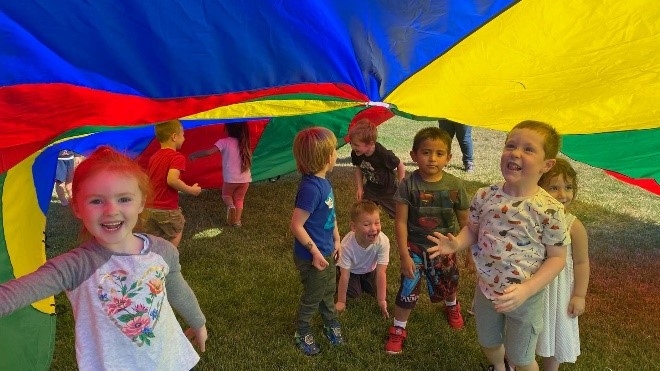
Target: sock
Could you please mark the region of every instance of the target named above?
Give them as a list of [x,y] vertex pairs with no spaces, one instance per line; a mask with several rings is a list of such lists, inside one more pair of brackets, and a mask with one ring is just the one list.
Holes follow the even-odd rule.
[[393,324],[395,327],[399,327],[405,329],[407,324],[407,321],[401,322],[403,321],[399,321],[395,318],[393,322]]
[[445,301],[445,304],[447,307],[454,306],[457,304],[457,299],[452,300],[454,301]]

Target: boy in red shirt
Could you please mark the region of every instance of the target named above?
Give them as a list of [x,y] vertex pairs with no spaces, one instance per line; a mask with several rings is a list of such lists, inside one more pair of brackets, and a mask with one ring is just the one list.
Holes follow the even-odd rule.
[[155,131],[156,137],[162,147],[150,158],[147,171],[154,191],[153,201],[149,207],[149,217],[145,224],[145,232],[168,239],[174,246],[179,246],[185,221],[179,203],[179,191],[196,196],[200,194],[202,189],[196,182],[193,186],[188,185],[180,179],[180,173],[186,170],[186,158],[179,151],[185,139],[183,127],[179,120],[172,120],[156,124]]

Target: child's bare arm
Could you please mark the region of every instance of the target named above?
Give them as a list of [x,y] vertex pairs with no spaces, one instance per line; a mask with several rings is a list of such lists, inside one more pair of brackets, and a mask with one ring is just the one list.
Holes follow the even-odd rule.
[[[462,229],[468,225],[468,220],[469,216],[467,210],[455,210],[455,212],[459,226]],[[475,271],[475,266],[470,249],[467,249],[466,254],[466,258],[464,266],[470,269],[470,271]]]
[[355,167],[354,172],[354,176],[356,184],[356,192],[357,200],[361,200],[363,195],[363,175],[361,170],[357,167]]
[[387,265],[382,264],[378,264],[376,268],[376,287],[377,299],[379,307],[384,318],[389,318],[389,314],[387,309],[386,292],[387,283],[386,280],[386,275]]
[[407,245],[408,237],[407,223],[408,215],[408,205],[402,202],[396,202],[395,225],[395,234],[401,263],[400,270],[403,275],[409,278],[413,278],[414,272],[414,267],[412,259],[409,254]]
[[200,186],[196,183],[191,186],[189,186],[184,182],[180,179],[180,170],[172,168],[168,170],[167,179],[167,184],[171,187],[178,191],[179,191],[196,196],[200,194],[202,190]]
[[402,161],[400,161],[398,166],[397,167],[397,179],[399,184],[405,177],[405,166]]
[[337,290],[337,299],[336,308],[338,312],[343,312],[345,309],[347,297],[347,291],[350,275],[350,270],[342,267],[340,270],[340,277]]
[[198,151],[191,154],[188,157],[189,160],[193,160],[197,158],[202,157],[208,156],[213,154],[219,152],[219,149],[217,147],[213,146],[213,147],[203,150]]
[[468,210],[455,210],[455,212],[459,226],[459,230],[467,226],[468,224]]
[[334,243],[334,249],[333,256],[335,260],[335,261],[339,259],[341,253],[341,249],[342,249],[340,236],[339,234],[337,221],[335,219],[335,224],[333,233]]
[[585,298],[587,291],[590,275],[590,264],[588,254],[588,237],[587,232],[584,226],[577,218],[573,223],[570,231],[572,246],[572,252],[574,268],[574,289],[569,303],[568,314],[572,317],[580,316],[585,310]]
[[499,313],[509,312],[517,308],[522,304],[530,297],[538,292],[550,283],[559,273],[564,268],[566,259],[566,246],[556,246],[546,245],[546,259],[541,265],[535,274],[521,284],[515,284],[508,287],[504,290],[504,294],[494,300],[494,307]]
[[318,248],[304,228],[304,224],[309,217],[309,212],[299,208],[295,208],[292,217],[290,227],[294,236],[311,254],[313,259],[312,264],[317,270],[323,270],[328,267],[328,263],[323,256]]

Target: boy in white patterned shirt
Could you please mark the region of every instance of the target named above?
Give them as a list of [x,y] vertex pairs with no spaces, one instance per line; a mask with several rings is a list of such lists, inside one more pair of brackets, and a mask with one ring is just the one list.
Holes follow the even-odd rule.
[[570,242],[563,206],[537,184],[541,176],[553,167],[560,144],[560,136],[549,124],[533,121],[523,121],[515,126],[507,136],[499,165],[506,182],[479,189],[473,199],[470,207],[468,226],[462,229],[457,236],[436,234],[428,238],[437,244],[428,250],[432,257],[454,253],[471,246],[478,275],[478,284],[475,295],[474,311],[476,316],[478,339],[486,356],[492,364],[490,369],[502,371],[510,368],[505,359],[505,354],[516,370],[539,370],[535,358],[536,343],[543,326],[543,289],[564,268],[566,257],[566,247]]

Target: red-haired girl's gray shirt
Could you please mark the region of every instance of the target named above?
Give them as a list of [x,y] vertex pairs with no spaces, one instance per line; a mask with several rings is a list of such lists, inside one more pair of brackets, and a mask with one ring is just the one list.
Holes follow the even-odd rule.
[[178,252],[175,247],[163,239],[149,235],[135,234],[145,242],[142,253],[135,255],[116,254],[104,248],[93,239],[70,251],[49,260],[35,272],[0,285],[0,316],[6,315],[33,302],[65,291],[72,306],[75,324],[77,361],[80,370],[127,370],[131,369],[156,370],[189,370],[200,360],[198,355],[184,334],[174,314],[172,307],[179,313],[190,327],[199,328],[205,324],[205,318],[191,289],[182,276]]

